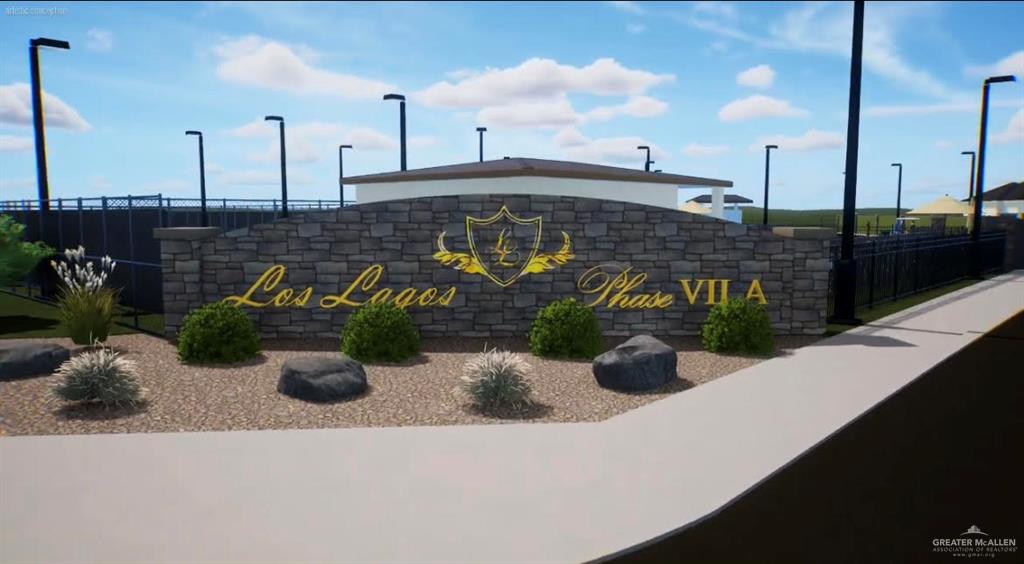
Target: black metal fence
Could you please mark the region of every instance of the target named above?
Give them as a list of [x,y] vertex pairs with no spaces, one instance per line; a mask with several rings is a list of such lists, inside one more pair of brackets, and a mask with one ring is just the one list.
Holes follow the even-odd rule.
[[[921,235],[907,235],[860,238],[855,242],[856,278],[855,308],[872,307],[876,304],[900,299],[966,278],[971,266],[973,243],[970,235],[961,234],[949,236]],[[983,273],[1002,269],[1005,255],[1006,235],[1003,231],[982,232],[980,239],[980,256]],[[835,268],[830,271],[828,309],[828,318],[834,316],[835,300]],[[835,242],[831,249],[833,264],[839,257],[839,243]]]
[[[159,241],[153,237],[153,229],[162,227],[202,226],[201,203],[199,199],[173,198],[154,196],[137,196],[55,199],[49,201],[49,211],[41,210],[40,200],[16,200],[0,201],[0,214],[9,215],[26,226],[25,240],[45,242],[59,251],[84,245],[89,260],[97,260],[103,256],[110,255],[118,264],[108,283],[112,287],[121,288],[121,305],[130,308],[133,327],[139,328],[138,316],[163,311],[161,266]],[[279,200],[235,199],[207,199],[207,224],[228,231],[275,220],[282,215]],[[58,279],[47,261],[43,261],[25,282],[27,297],[52,299],[56,292]],[[289,213],[301,213],[308,210],[338,208],[339,200],[288,200]]]

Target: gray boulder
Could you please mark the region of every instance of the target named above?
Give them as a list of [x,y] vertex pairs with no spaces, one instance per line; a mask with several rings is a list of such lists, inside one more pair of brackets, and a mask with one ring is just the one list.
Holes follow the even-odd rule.
[[62,363],[70,358],[70,351],[65,347],[51,343],[25,344],[0,344],[0,381],[4,381],[35,376],[47,376],[52,374]]
[[613,349],[598,356],[593,363],[593,372],[598,384],[602,387],[619,391],[644,391],[660,387],[676,378],[677,358],[675,351],[669,346],[652,336],[641,335],[632,338]]
[[277,389],[281,393],[298,399],[314,402],[329,402],[343,400],[363,393],[367,388],[367,380],[365,370],[360,363],[346,356],[336,357],[305,357],[287,360],[282,367]]

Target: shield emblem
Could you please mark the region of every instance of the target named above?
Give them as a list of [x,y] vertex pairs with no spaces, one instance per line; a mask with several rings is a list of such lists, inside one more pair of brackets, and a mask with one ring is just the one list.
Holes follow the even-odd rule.
[[494,216],[483,219],[466,216],[466,230],[470,252],[482,267],[484,275],[501,287],[508,287],[524,274],[525,270],[537,253],[540,245],[542,229],[542,216],[527,219],[516,217],[504,205]]

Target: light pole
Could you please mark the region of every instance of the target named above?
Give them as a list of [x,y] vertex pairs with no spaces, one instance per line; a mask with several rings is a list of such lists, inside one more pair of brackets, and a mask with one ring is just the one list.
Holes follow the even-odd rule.
[[400,101],[400,132],[401,170],[403,171],[407,170],[406,136],[406,115],[405,110],[406,104],[404,95],[396,94],[388,94],[383,97],[384,100],[396,100]]
[[286,161],[285,138],[285,125],[283,117],[279,116],[265,116],[265,121],[275,121],[279,122],[279,133],[281,178],[282,202],[282,217],[288,217],[287,196]]
[[898,181],[897,198],[896,213],[896,217],[897,223],[900,216],[901,210],[901,196],[902,174],[902,163],[891,163],[891,166],[898,167]]
[[184,134],[198,136],[199,163],[200,179],[201,218],[201,225],[204,227],[208,226],[208,220],[206,194],[205,181],[204,147],[203,142],[203,137],[201,132],[196,130],[188,130]]
[[975,159],[976,155],[975,151],[962,151],[961,155],[971,155],[970,178],[969,185],[968,204],[970,204],[973,197],[973,190],[975,171]]
[[1017,79],[1012,75],[999,76],[986,78],[983,83],[981,111],[979,131],[979,142],[977,156],[977,171],[975,179],[973,221],[971,232],[973,252],[971,273],[973,277],[980,277],[982,269],[980,253],[980,241],[983,201],[984,196],[983,192],[985,157],[986,146],[989,91],[990,84],[1008,82],[1013,82]]
[[763,225],[768,225],[769,193],[769,184],[770,150],[773,149],[778,149],[778,145],[765,145],[766,156],[765,163],[764,201],[763,218]]
[[33,119],[35,142],[37,173],[38,194],[40,209],[47,212],[50,208],[49,203],[49,195],[48,176],[45,149],[44,118],[38,47],[48,47],[69,50],[71,45],[66,41],[43,38],[30,39],[29,49],[32,96]]
[[860,321],[855,317],[856,277],[856,264],[853,254],[856,217],[856,188],[859,139],[859,128],[863,43],[864,13],[864,0],[855,0],[854,5],[851,56],[845,172],[843,219],[840,260],[835,264],[836,271],[837,291],[835,311],[833,322],[858,325]]
[[646,150],[645,165],[645,171],[650,171],[650,165],[652,162],[650,159],[650,147],[645,145],[636,147],[639,150]]
[[484,159],[483,154],[483,133],[487,131],[487,127],[477,127],[476,130],[479,135],[479,162],[483,162]]
[[344,189],[343,180],[344,176],[343,169],[343,149],[352,149],[353,145],[348,144],[339,145],[338,151],[339,159],[339,207],[344,207]]

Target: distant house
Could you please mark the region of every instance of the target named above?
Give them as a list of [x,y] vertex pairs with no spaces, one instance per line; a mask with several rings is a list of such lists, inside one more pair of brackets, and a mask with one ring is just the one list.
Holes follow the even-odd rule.
[[356,185],[356,202],[364,203],[421,197],[467,194],[525,194],[571,196],[615,200],[676,209],[679,189],[695,188],[710,189],[717,204],[713,203],[711,215],[721,217],[726,200],[724,189],[733,186],[731,181],[576,162],[525,158],[502,159],[348,177],[341,180],[347,185]]
[[[736,194],[724,194],[724,204],[726,207],[723,212],[723,219],[738,223],[742,223],[742,210],[739,209],[738,204],[744,204],[753,203],[753,200]],[[687,201],[705,205],[710,204],[712,200],[712,196],[708,194],[703,194]]]
[[[982,211],[983,215],[989,216],[1002,215],[1006,214],[1013,215],[1024,214],[1024,182],[1011,182],[995,188],[987,190],[983,194],[983,207]],[[968,201],[967,198],[961,201]]]

